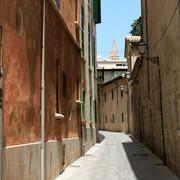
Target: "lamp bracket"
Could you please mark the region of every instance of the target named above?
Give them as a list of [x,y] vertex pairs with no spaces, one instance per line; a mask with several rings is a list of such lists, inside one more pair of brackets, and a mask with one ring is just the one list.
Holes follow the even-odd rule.
[[157,56],[153,57],[146,57],[145,59],[150,61],[154,63],[154,64],[158,64],[159,66],[159,57]]

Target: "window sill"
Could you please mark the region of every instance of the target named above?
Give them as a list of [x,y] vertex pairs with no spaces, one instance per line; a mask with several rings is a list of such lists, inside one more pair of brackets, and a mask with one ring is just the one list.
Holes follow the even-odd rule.
[[63,118],[64,120],[64,115],[57,113],[55,113],[55,117],[57,121],[62,122]]
[[80,106],[83,104],[80,100],[76,100],[76,104]]

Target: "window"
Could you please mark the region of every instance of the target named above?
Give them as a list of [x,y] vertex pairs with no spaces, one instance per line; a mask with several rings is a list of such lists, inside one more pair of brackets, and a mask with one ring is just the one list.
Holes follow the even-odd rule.
[[55,4],[58,10],[60,11],[60,0],[55,0]]
[[63,97],[66,98],[66,75],[64,71],[63,74]]
[[56,61],[56,112],[59,113],[59,109],[60,103],[59,105],[60,101],[60,87],[59,89],[60,85],[60,70],[59,61],[60,63],[59,59],[57,60]]
[[97,123],[97,107],[96,98],[95,101],[95,123]]
[[90,23],[88,21],[88,54],[89,64],[89,68],[91,65],[91,61],[89,60],[91,60],[90,47],[91,47],[90,44]]
[[85,106],[85,91],[86,90],[82,89],[82,103],[83,101],[82,107],[82,111],[83,115],[82,113],[83,119],[84,121],[86,119]]
[[81,6],[81,43],[82,53],[83,58],[84,56],[84,7],[82,3]]
[[90,122],[92,122],[92,96],[90,94]]
[[104,94],[105,100],[106,103],[106,93]]
[[116,64],[116,66],[122,66],[122,64]]
[[115,123],[114,115],[113,113],[112,123]]
[[77,80],[77,100],[80,100],[80,80]]
[[121,97],[123,97],[123,90],[121,90]]
[[114,91],[112,89],[112,101],[114,98]]
[[124,113],[122,113],[122,122],[124,122]]
[[95,60],[96,60],[95,47],[95,36],[93,36],[93,59],[94,71],[94,75],[96,75],[96,65]]
[[105,115],[105,121],[107,124],[107,115]]

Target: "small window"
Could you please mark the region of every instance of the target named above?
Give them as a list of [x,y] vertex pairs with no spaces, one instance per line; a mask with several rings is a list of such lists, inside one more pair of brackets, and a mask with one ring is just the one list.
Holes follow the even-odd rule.
[[112,89],[112,99],[114,99],[114,91]]
[[92,96],[90,94],[90,122],[92,122]]
[[112,123],[115,123],[114,115],[113,113]]
[[82,103],[83,101],[82,108],[82,115],[84,121],[86,118],[86,114],[85,101],[85,90],[86,89],[82,88]]
[[122,122],[124,122],[124,113],[122,113]]
[[64,71],[63,74],[63,97],[66,98],[66,75]]
[[77,100],[80,100],[80,80],[77,80]]
[[123,90],[121,90],[121,97],[123,97]]
[[107,125],[107,115],[105,115],[105,121]]

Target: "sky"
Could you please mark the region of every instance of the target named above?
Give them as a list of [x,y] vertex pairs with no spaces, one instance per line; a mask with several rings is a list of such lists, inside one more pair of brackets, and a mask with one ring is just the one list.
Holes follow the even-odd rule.
[[97,55],[101,55],[104,59],[109,59],[110,53],[112,49],[113,36],[115,37],[116,45],[116,47],[119,52],[119,59],[124,60],[124,56],[125,36],[130,35],[129,33],[131,29],[131,25],[135,19],[136,20],[141,14],[141,6],[140,4],[141,0],[101,0],[101,24],[97,24]]

